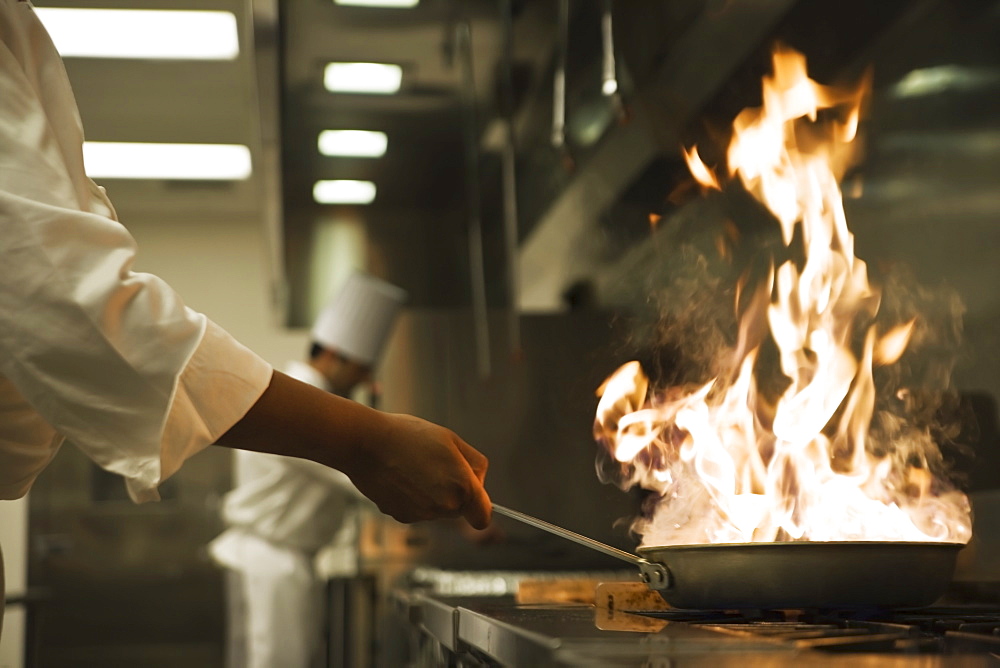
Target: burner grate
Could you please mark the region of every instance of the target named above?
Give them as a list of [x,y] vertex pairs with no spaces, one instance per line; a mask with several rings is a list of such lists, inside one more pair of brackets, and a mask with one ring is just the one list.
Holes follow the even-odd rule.
[[826,651],[891,651],[895,649],[897,641],[908,639],[910,634],[906,628],[889,632],[878,632],[874,629],[826,623],[780,622],[759,621],[744,623],[729,623],[693,624],[693,626],[726,634],[747,637],[764,637],[791,644],[800,649],[812,649]]
[[1000,608],[966,608],[956,607],[898,611],[870,610],[835,613],[797,610],[783,611],[691,611],[670,609],[666,610],[634,611],[635,614],[680,623],[726,635],[762,639],[793,645],[797,648],[833,652],[881,652],[933,654],[1000,653]]

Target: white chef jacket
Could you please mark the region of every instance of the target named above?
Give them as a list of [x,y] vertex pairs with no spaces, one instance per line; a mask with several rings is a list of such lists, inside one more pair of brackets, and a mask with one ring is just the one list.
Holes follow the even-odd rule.
[[85,175],[82,152],[83,133],[79,113],[62,61],[29,2],[0,0],[0,499],[21,498],[67,438],[101,466],[124,477],[133,500],[157,500],[157,485],[179,468],[185,459],[212,443],[245,414],[270,383],[272,367],[202,315],[190,310],[166,283],[154,276],[132,271],[137,245],[117,218],[105,192]]
[[[282,551],[298,553],[294,559],[301,563],[301,555],[311,558],[320,548],[337,551],[336,555],[326,554],[327,563],[332,559],[339,564],[328,575],[351,575],[356,569],[356,547],[355,512],[368,503],[344,473],[308,460],[247,451],[236,451],[235,486],[224,498],[223,518],[229,528],[210,545],[214,557],[225,566],[242,571],[249,569],[278,571],[291,570],[292,556],[280,557]],[[310,365],[292,360],[284,370],[290,376],[329,392],[327,380]]]

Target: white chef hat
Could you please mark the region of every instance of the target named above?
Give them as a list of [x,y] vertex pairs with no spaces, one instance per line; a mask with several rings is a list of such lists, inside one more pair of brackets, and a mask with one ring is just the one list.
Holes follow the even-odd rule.
[[408,294],[403,289],[382,280],[360,273],[353,273],[347,280],[340,292],[319,315],[312,330],[313,341],[325,347],[336,351],[353,361],[372,366],[376,364],[399,311]]

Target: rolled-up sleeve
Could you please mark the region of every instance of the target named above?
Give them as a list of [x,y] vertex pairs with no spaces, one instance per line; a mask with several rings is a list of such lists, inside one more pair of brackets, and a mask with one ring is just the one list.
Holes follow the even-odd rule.
[[[41,418],[100,465],[124,476],[134,500],[156,499],[156,485],[179,468],[184,460],[213,442],[248,411],[270,382],[272,367],[202,315],[186,307],[170,286],[154,275],[132,271],[137,246],[128,231],[117,222],[109,202],[82,170],[82,132],[67,78],[50,41],[25,4],[0,0],[0,371]],[[0,450],[0,487],[5,474]]]

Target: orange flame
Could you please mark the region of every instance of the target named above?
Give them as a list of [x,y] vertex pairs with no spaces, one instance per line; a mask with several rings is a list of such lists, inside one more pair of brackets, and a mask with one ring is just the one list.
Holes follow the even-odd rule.
[[[806,260],[778,265],[741,308],[732,377],[712,379],[690,392],[678,387],[652,393],[638,362],[628,363],[612,375],[601,388],[594,435],[607,444],[632,483],[661,493],[653,514],[634,525],[646,545],[793,540],[897,540],[967,542],[972,530],[966,496],[934,483],[928,471],[901,457],[876,453],[869,442],[876,392],[872,366],[893,364],[903,355],[915,325],[913,320],[879,337],[870,326],[859,355],[852,348],[856,319],[875,317],[881,296],[868,282],[866,264],[855,256],[838,183],[853,159],[853,144],[869,77],[849,91],[823,86],[808,78],[803,54],[778,48],[773,55],[773,74],[763,79],[763,107],[739,113],[727,154],[728,172],[776,216],[786,246],[798,235]],[[777,347],[781,372],[788,381],[780,396],[765,398],[757,383],[759,346],[768,334]],[[707,188],[721,188],[718,180],[693,148],[683,154],[696,180]],[[920,447],[937,448],[927,435]]]
[[915,323],[915,319],[907,323],[896,327],[891,330],[878,341],[874,354],[874,360],[876,364],[883,365],[887,365],[897,362],[905,350],[911,336]]
[[695,180],[703,186],[717,190],[721,190],[717,177],[711,169],[705,165],[701,159],[696,146],[692,146],[690,152],[682,147],[682,151],[686,162]]

